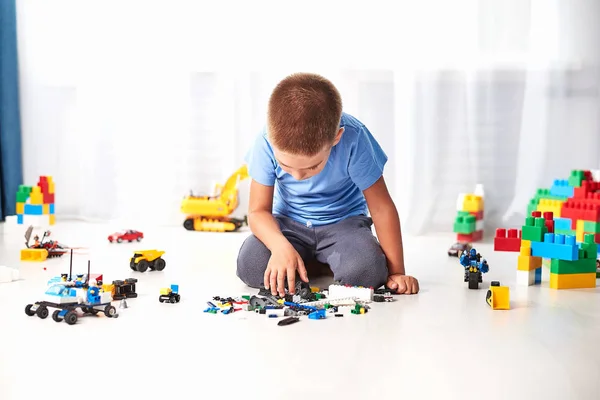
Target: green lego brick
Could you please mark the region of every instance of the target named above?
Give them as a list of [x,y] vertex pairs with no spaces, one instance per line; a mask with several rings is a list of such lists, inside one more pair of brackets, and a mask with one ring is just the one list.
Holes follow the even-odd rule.
[[32,188],[31,186],[20,185],[18,190],[16,194],[16,202],[19,203],[24,203],[29,198]]
[[582,170],[573,170],[568,180],[569,185],[575,187],[580,187],[584,178],[584,171]]
[[569,230],[555,229],[554,232],[556,234],[561,234],[565,235],[576,236],[576,230]]
[[600,233],[600,222],[584,221],[584,232],[589,233]]
[[550,189],[538,188],[533,198],[529,202],[527,208],[527,215],[531,215],[532,211],[537,211],[538,205],[541,199],[558,200],[563,201],[567,200],[567,197],[553,195],[550,193]]
[[522,240],[529,240],[531,241],[542,242],[545,234],[547,231],[544,218],[527,217],[525,225],[522,228]]
[[460,215],[456,217],[454,225],[454,232],[461,234],[470,234],[476,231],[476,217],[470,214],[465,216],[464,215]]
[[596,260],[598,256],[598,246],[595,242],[595,237],[591,234],[585,234],[584,237],[584,242],[579,244],[579,250],[578,259],[592,259]]
[[589,258],[588,259],[584,259],[573,261],[554,259],[551,260],[550,272],[554,274],[568,274],[591,273],[596,272],[596,260]]

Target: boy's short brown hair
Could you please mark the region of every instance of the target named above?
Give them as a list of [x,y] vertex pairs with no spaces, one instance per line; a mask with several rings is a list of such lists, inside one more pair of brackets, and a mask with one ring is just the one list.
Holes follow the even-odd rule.
[[338,132],[342,113],[342,100],[337,88],[328,80],[320,75],[308,73],[296,73],[287,77],[278,84],[271,94],[268,105],[268,130],[270,139],[275,147],[283,152],[295,155],[312,156],[323,150],[328,145],[332,144]]

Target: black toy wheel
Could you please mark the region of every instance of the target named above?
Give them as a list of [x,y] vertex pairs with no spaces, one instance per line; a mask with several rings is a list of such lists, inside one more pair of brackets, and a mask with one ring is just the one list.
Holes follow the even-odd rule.
[[162,271],[165,268],[166,264],[165,260],[161,258],[157,258],[159,259],[154,260],[153,265],[154,269],[158,271]]
[[191,231],[195,230],[194,229],[194,223],[193,219],[186,219],[183,224],[183,226],[186,230]]
[[469,275],[468,286],[469,289],[478,289],[479,287],[479,283],[478,274],[474,273],[470,273]]
[[49,314],[49,310],[44,306],[40,306],[36,311],[36,315],[41,319],[43,319],[47,318]]
[[111,318],[115,316],[116,314],[116,309],[115,307],[111,305],[107,305],[104,310],[104,312],[105,316]]
[[124,285],[125,282],[121,280],[116,280],[112,282],[113,285],[118,286]]
[[118,238],[117,241],[117,243],[122,243],[123,239],[122,238]]
[[137,242],[141,242],[142,238],[140,237],[138,237],[136,238]]
[[159,296],[159,302],[162,303],[164,302],[164,298],[163,300],[162,296]]
[[170,303],[175,304],[177,301],[178,300],[174,297],[171,297],[169,300]]
[[133,269],[131,270],[136,271],[135,259],[133,257],[130,261],[130,269]]
[[64,321],[69,325],[73,325],[77,322],[78,318],[77,314],[74,310],[70,311],[65,315]]
[[128,293],[124,296],[127,298],[137,298],[138,296],[138,294],[136,293]]
[[25,311],[26,315],[31,316],[35,315],[36,312],[31,310],[31,309],[33,306],[33,304],[29,304],[25,307]]
[[143,273],[147,271],[150,266],[149,262],[148,261],[143,259],[138,262],[136,266],[137,271]]
[[62,320],[62,319],[59,315],[61,311],[62,310],[55,310],[52,315],[52,319],[56,322],[61,322]]
[[487,304],[489,300],[492,296],[492,291],[490,290],[488,290],[486,296],[486,302]]

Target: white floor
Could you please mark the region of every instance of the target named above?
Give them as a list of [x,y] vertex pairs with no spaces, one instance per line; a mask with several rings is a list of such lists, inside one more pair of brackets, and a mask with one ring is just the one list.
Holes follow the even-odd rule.
[[[546,275],[541,286],[527,288],[515,287],[516,254],[491,252],[491,243],[477,246],[491,266],[480,291],[467,289],[459,262],[445,255],[453,235],[424,238],[406,238],[407,270],[420,280],[421,293],[414,296],[398,296],[394,303],[373,304],[370,313],[323,320],[305,320],[288,327],[277,327],[277,321],[248,311],[225,315],[205,314],[206,302],[215,296],[257,293],[241,284],[235,275],[237,250],[247,233],[213,234],[186,231],[181,228],[145,229],[146,239],[140,244],[109,244],[105,237],[120,227],[65,222],[52,228],[52,238],[74,247],[88,247],[74,257],[74,271],[85,273],[89,257],[93,273],[103,273],[105,281],[137,276],[139,298],[128,300],[129,309],[118,309],[120,318],[83,317],[74,326],[24,315],[24,306],[41,298],[48,278],[69,270],[69,256],[40,263],[20,263],[18,254],[24,243],[21,231],[0,234],[0,263],[20,270],[22,280],[0,286],[0,399],[56,399],[92,391],[99,397],[149,399],[304,399],[313,398],[356,399],[400,398],[435,399],[600,399],[600,290],[550,291]],[[130,256],[139,247],[165,249],[166,269],[162,272],[133,273],[128,266]],[[491,279],[510,286],[512,311],[492,311],[485,302],[485,294]],[[159,289],[173,283],[179,284],[183,302],[174,305],[158,303]]]

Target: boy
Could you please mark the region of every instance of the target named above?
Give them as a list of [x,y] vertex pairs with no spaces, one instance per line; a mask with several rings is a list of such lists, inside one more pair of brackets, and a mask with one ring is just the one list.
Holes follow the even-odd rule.
[[[401,233],[398,214],[382,176],[387,157],[367,128],[357,119],[343,112],[340,94],[332,83],[319,75],[300,73],[289,76],[279,83],[269,99],[267,128],[257,138],[247,157],[248,169],[251,178],[248,220],[252,235],[247,238],[240,249],[237,265],[237,276],[249,286],[257,288],[263,285],[275,295],[284,296],[286,284],[290,293],[294,293],[297,272],[303,282],[309,282],[304,262],[313,258],[329,266],[336,281],[345,284],[378,288],[385,284],[400,295],[418,293],[419,287],[416,279],[405,274]],[[381,242],[372,233],[373,222]]]

